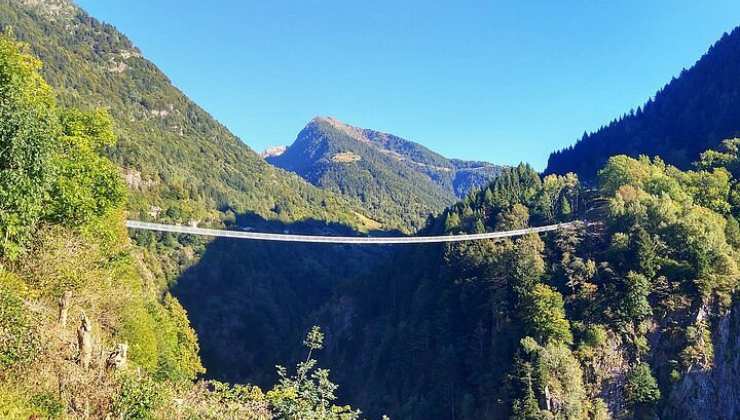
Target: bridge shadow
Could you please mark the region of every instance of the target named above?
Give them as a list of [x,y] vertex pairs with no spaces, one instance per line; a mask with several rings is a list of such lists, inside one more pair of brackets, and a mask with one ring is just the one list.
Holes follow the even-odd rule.
[[[348,245],[287,243],[220,238],[209,243],[199,261],[184,272],[176,281],[171,290],[188,312],[191,323],[198,335],[201,349],[201,357],[207,370],[206,377],[230,382],[251,383],[265,387],[275,383],[276,377],[274,366],[278,364],[293,364],[302,352],[302,340],[305,333],[315,320],[314,314],[346,285],[373,272],[376,267],[386,264],[393,252],[393,246],[364,246]],[[253,230],[257,232],[355,236],[360,234],[346,225],[315,220],[287,223],[265,219],[253,213],[239,215],[231,229]],[[397,232],[372,232],[379,236],[401,235]]]

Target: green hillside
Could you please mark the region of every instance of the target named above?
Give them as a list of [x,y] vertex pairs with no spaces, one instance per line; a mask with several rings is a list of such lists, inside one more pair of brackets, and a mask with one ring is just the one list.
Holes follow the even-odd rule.
[[108,109],[116,123],[117,144],[106,149],[106,154],[121,167],[131,192],[129,206],[133,217],[178,222],[195,222],[215,224],[230,220],[235,213],[253,212],[265,218],[289,221],[312,219],[338,222],[362,228],[364,222],[344,200],[311,186],[299,178],[270,166],[206,112],[182,94],[156,66],[141,55],[140,51],[122,34],[110,25],[100,22],[66,0],[1,0],[0,5],[0,28],[11,31],[16,38],[29,44],[32,52],[43,61],[42,75],[57,91],[61,104],[83,108],[102,107]]
[[653,96],[643,105],[626,113],[593,133],[585,133],[582,138],[573,145],[552,153],[545,173],[559,173],[574,172],[584,179],[591,181],[595,180],[597,171],[612,155],[625,154],[634,157],[641,155],[660,156],[667,162],[683,169],[689,168],[706,149],[718,147],[722,140],[740,135],[740,85],[736,82],[740,76],[740,28],[736,28],[729,33],[725,33],[690,69],[684,69]]
[[[270,330],[270,319],[280,319],[281,333],[294,328],[284,316],[263,318],[273,303],[263,306],[266,289],[289,307],[309,309],[295,318],[322,325],[330,338],[325,359],[341,385],[345,399],[375,417],[383,413],[403,419],[524,419],[693,418],[732,419],[736,408],[738,344],[734,338],[740,329],[736,296],[740,279],[740,235],[737,193],[738,140],[731,140],[718,151],[706,152],[695,170],[681,171],[659,159],[612,157],[600,172],[598,189],[585,189],[574,175],[542,177],[526,165],[506,170],[488,187],[453,206],[431,222],[425,233],[468,233],[505,230],[588,217],[593,223],[551,234],[453,244],[393,248],[390,254],[356,274],[328,271],[344,279],[320,307],[303,305],[305,294],[289,295],[304,280],[321,278],[321,267],[307,267],[288,284],[243,275],[248,267],[236,261],[227,270],[213,271],[229,257],[244,258],[239,248],[225,244],[212,248],[173,291],[190,311],[196,330],[209,339],[203,362],[231,381],[263,376],[258,360],[283,346],[243,332]],[[208,305],[200,298],[207,292],[196,279],[209,278]]]
[[387,225],[407,231],[413,231],[423,227],[428,215],[437,213],[474,189],[483,187],[500,172],[501,167],[484,162],[473,162],[448,159],[418,144],[390,134],[354,127],[330,117],[316,117],[298,135],[294,143],[279,155],[267,157],[268,162],[276,166],[298,174],[312,184],[355,200],[376,219],[382,221]]
[[279,417],[355,419],[360,414],[348,407],[333,405],[335,386],[329,379],[328,371],[317,368],[312,354],[323,347],[324,335],[318,328],[312,328],[304,340],[309,356],[294,369],[278,368],[275,383],[267,393],[252,385],[232,386],[218,382],[193,382],[205,370],[200,362],[198,339],[191,328],[186,311],[168,291],[164,274],[150,270],[151,254],[131,244],[124,223],[127,191],[117,166],[101,154],[104,148],[116,145],[112,118],[102,109],[84,111],[59,105],[53,90],[39,74],[41,62],[27,52],[25,46],[6,36],[0,36],[0,237],[0,376],[0,419],[153,419],[190,418],[207,419],[230,418],[266,419]]
[[[314,120],[280,159],[311,182],[267,164],[181,93],[119,33],[64,0],[0,0],[0,26],[9,33],[0,38],[0,419],[108,419],[355,419],[359,417],[413,419],[729,419],[740,414],[740,305],[737,300],[740,272],[740,139],[719,140],[733,118],[733,108],[711,116],[706,98],[721,97],[718,107],[732,104],[736,84],[722,66],[696,66],[690,80],[717,80],[717,85],[687,84],[682,92],[704,98],[680,112],[659,113],[660,127],[716,127],[711,136],[702,128],[673,151],[659,131],[647,130],[629,141],[630,123],[603,148],[590,141],[559,156],[581,156],[578,166],[564,157],[558,169],[583,172],[587,185],[574,173],[543,176],[525,164],[497,171],[491,183],[476,162],[451,161],[407,140],[328,119]],[[129,216],[158,221],[253,227],[260,230],[354,235],[364,228],[420,228],[419,234],[458,234],[509,230],[564,221],[583,220],[570,229],[545,234],[458,243],[371,247],[253,242],[136,232],[131,240],[123,222]],[[736,31],[707,54],[729,60],[735,50]],[[620,156],[619,144],[636,145],[623,153],[664,152],[677,168],[659,158]],[[715,150],[693,149],[709,142]],[[724,125],[703,124],[717,117]]]

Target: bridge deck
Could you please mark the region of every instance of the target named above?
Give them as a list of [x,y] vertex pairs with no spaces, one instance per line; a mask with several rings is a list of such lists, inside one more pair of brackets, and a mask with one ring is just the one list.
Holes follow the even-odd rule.
[[315,235],[281,234],[248,232],[242,231],[210,229],[179,225],[172,225],[130,220],[126,222],[128,228],[154,231],[215,237],[290,242],[349,244],[403,244],[457,242],[474,240],[493,239],[519,236],[528,234],[553,231],[573,226],[576,222],[563,223],[516,230],[475,234],[435,236],[387,237],[321,236]]

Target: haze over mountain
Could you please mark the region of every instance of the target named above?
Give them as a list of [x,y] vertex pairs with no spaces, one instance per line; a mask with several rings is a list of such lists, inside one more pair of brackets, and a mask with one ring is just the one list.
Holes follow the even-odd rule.
[[299,175],[314,185],[359,201],[374,219],[383,221],[387,225],[410,231],[423,227],[428,215],[437,213],[474,189],[483,187],[499,174],[502,167],[486,162],[466,161],[446,158],[421,145],[394,135],[352,126],[331,117],[316,117],[299,133],[294,143],[284,150],[274,149],[263,154],[269,163]]
[[584,179],[594,180],[597,171],[609,157],[618,154],[660,156],[667,162],[682,168],[687,168],[698,159],[701,152],[718,146],[722,140],[740,135],[740,29],[736,28],[731,33],[723,35],[690,69],[681,71],[680,75],[669,82],[642,106],[629,112],[593,133],[587,133],[574,145],[551,154],[545,173],[559,173],[574,172]]

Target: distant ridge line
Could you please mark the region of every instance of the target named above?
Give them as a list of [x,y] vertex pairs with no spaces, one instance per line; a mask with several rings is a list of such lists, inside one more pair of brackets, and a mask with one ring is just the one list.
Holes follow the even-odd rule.
[[578,221],[506,231],[482,233],[478,234],[427,236],[404,237],[365,237],[308,235],[263,233],[203,228],[189,226],[165,224],[128,220],[125,225],[131,229],[136,229],[184,234],[241,239],[289,242],[316,243],[345,244],[405,244],[459,242],[466,241],[502,238],[520,236],[532,233],[539,233],[553,231],[574,226]]

